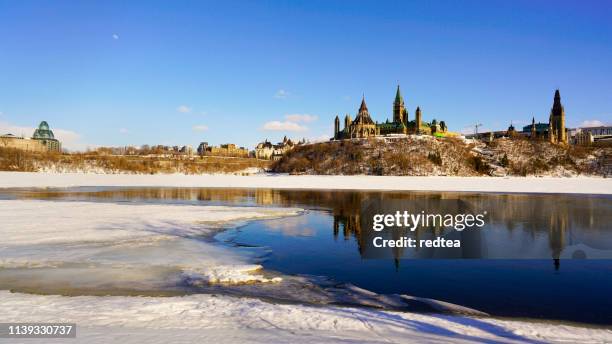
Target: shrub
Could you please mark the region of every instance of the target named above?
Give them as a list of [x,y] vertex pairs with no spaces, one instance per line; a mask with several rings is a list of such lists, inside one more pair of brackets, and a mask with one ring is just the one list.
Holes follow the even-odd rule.
[[488,174],[490,170],[490,168],[489,164],[484,161],[480,156],[473,156],[470,158],[470,162],[473,168],[477,173],[484,174]]
[[440,166],[442,165],[442,159],[440,153],[436,151],[428,154],[428,159],[433,163]]
[[500,165],[503,167],[508,167],[510,164],[507,154],[504,154],[500,161]]

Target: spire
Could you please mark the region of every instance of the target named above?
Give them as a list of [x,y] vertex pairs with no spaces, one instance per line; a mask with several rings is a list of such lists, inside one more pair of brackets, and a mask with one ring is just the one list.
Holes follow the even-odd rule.
[[400,91],[400,86],[398,83],[395,99],[395,103],[403,103],[403,98]]
[[554,102],[554,106],[560,106],[561,104],[560,93],[558,89],[555,91]]
[[368,112],[367,106],[365,100],[365,95],[363,95],[361,104],[359,110],[360,114],[362,112]]

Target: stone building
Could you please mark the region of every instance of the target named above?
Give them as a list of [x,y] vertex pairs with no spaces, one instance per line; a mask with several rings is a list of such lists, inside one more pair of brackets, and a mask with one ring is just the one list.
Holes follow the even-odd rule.
[[549,133],[548,137],[550,142],[555,143],[567,143],[567,135],[565,125],[565,113],[564,108],[561,103],[560,94],[558,88],[555,93],[553,106],[550,113],[549,120]]
[[222,144],[218,147],[214,146],[209,146],[207,142],[203,142],[198,146],[197,151],[200,156],[215,156],[238,157],[242,157],[246,158],[250,155],[248,149],[230,143],[226,144]]
[[532,118],[532,124],[523,127],[522,134],[533,139],[546,139],[553,143],[568,144],[568,139],[567,130],[565,127],[565,113],[563,105],[561,104],[560,91],[557,89],[554,96],[553,106],[550,111],[548,123],[535,122],[535,117]]
[[27,151],[38,152],[61,152],[61,142],[54,137],[53,131],[49,129],[49,125],[46,121],[42,121],[34,132],[32,138],[27,138],[16,136],[11,133],[0,136],[0,147],[10,148],[14,148]]
[[0,147],[5,148],[13,148],[33,152],[43,152],[47,151],[47,147],[42,143],[40,141],[13,135],[9,133],[10,134],[0,135]]
[[375,122],[372,118],[368,110],[364,96],[363,98],[355,120],[351,119],[350,115],[346,115],[344,121],[344,129],[340,130],[340,119],[337,115],[334,120],[334,140],[358,138],[364,138],[383,135],[410,134],[429,134],[442,136],[446,135],[448,129],[444,120],[438,123],[435,119],[430,123],[423,122],[420,106],[416,108],[415,115],[415,120],[411,121],[409,119],[408,111],[405,106],[404,100],[398,84],[392,108],[392,121],[387,120],[382,123]]
[[612,126],[599,126],[597,127],[586,127],[578,128],[574,137],[574,143],[580,145],[590,145],[596,142],[608,142],[612,143]]
[[279,160],[282,156],[284,154],[292,149],[297,145],[290,139],[285,136],[282,142],[276,143],[278,144],[273,144],[266,139],[265,141],[258,144],[255,149],[255,158],[259,159],[270,160]]

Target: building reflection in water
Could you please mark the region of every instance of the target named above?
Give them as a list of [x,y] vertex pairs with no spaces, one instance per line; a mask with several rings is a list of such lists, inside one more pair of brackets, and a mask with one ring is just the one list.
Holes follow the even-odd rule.
[[[397,265],[401,258],[552,258],[557,268],[561,258],[581,258],[590,257],[611,258],[612,238],[612,198],[590,196],[456,193],[324,191],[253,189],[155,188],[76,188],[51,190],[17,190],[3,191],[0,197],[84,200],[108,200],[120,202],[158,202],[196,204],[215,204],[261,206],[284,206],[301,207],[330,214],[332,221],[331,235],[338,240],[355,239],[360,255],[365,258],[393,258]],[[403,230],[374,232],[371,225],[373,213],[392,213],[401,209],[416,213],[422,210],[428,213],[450,214],[487,212],[487,225],[482,229],[459,232],[446,228],[421,228],[413,233]],[[441,235],[449,239],[462,239],[462,249],[429,250],[397,248],[387,249],[383,255],[372,254],[372,238],[380,235],[392,240],[408,235],[418,240],[432,238]]]

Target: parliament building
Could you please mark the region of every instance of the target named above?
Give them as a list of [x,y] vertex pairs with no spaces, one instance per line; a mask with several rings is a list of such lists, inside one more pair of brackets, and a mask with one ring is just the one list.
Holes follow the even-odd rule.
[[399,85],[398,85],[392,111],[392,121],[387,120],[382,123],[375,122],[371,117],[366,104],[364,96],[355,119],[353,121],[348,113],[344,118],[344,129],[340,130],[340,117],[336,116],[334,124],[334,140],[361,138],[398,134],[423,134],[439,136],[444,136],[447,132],[447,127],[444,121],[439,122],[434,119],[430,122],[423,122],[420,106],[415,109],[415,119],[410,121],[407,109],[406,109]]

